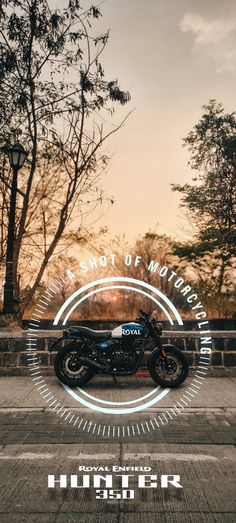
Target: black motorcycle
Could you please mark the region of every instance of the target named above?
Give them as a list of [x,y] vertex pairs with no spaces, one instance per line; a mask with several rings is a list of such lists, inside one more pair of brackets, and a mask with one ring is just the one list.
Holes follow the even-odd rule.
[[154,347],[147,362],[147,367],[154,382],[160,386],[174,388],[179,386],[187,377],[189,368],[187,360],[181,351],[172,344],[161,344],[162,324],[158,323],[155,314],[150,316],[140,309],[141,316],[133,322],[123,324],[110,331],[96,331],[83,326],[71,327],[63,331],[63,336],[59,337],[51,346],[49,350],[52,352],[58,344],[65,340],[70,342],[59,349],[55,357],[54,366],[56,375],[61,382],[71,387],[80,387],[88,383],[95,374],[110,375],[114,377],[119,376],[131,376],[137,372],[143,360],[146,345],[152,340]]

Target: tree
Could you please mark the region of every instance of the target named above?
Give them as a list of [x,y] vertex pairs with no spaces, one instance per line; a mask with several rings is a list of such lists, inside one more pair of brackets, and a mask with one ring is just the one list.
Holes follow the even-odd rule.
[[191,262],[199,277],[204,264],[212,267],[212,277],[209,281],[209,273],[206,280],[202,271],[201,278],[213,286],[212,290],[213,294],[231,292],[229,288],[229,274],[235,266],[236,246],[236,113],[227,114],[223,106],[214,100],[210,100],[209,104],[203,107],[204,113],[198,123],[184,140],[184,145],[188,147],[190,154],[190,166],[194,171],[193,184],[177,185],[172,186],[174,191],[178,191],[181,195],[181,206],[187,211],[187,215],[194,228],[193,242],[176,246],[175,253]]
[[[100,182],[100,178],[106,168],[108,159],[102,148],[105,141],[122,126],[128,115],[118,124],[107,125],[107,117],[113,115],[115,102],[125,105],[130,99],[129,93],[121,90],[116,79],[107,80],[101,62],[101,55],[108,41],[109,33],[93,36],[92,25],[102,14],[94,5],[84,10],[79,0],[70,0],[64,10],[51,9],[48,0],[0,0],[0,117],[0,146],[6,146],[20,140],[29,151],[28,162],[22,170],[19,189],[21,193],[18,197],[17,222],[14,262],[15,285],[20,291],[22,275],[25,266],[31,266],[34,275],[22,305],[22,312],[29,303],[42,278],[50,259],[62,248],[68,248],[72,237],[82,242],[87,233],[84,219],[104,197]],[[1,256],[4,263],[6,235],[6,222],[8,207],[10,173],[2,158],[1,184],[4,179],[5,194],[1,197]]]
[[[166,266],[170,269],[177,272],[178,276],[182,276],[186,264],[181,261],[173,252],[174,241],[169,237],[164,234],[159,234],[155,229],[147,231],[144,235],[140,235],[131,243],[126,240],[125,235],[116,237],[110,240],[110,242],[106,241],[106,246],[102,243],[93,249],[96,254],[102,255],[106,252],[112,252],[115,256],[115,262],[114,267],[109,267],[109,275],[130,277],[136,279],[142,280],[151,285],[158,288],[173,301],[181,310],[185,312],[186,306],[185,302],[178,290],[174,287],[173,280],[168,281],[168,278],[159,276],[159,270],[152,271],[148,268],[152,260],[159,262],[159,268]],[[108,310],[109,318],[123,319],[128,318],[133,319],[138,313],[139,307],[150,312],[155,308],[155,304],[148,298],[142,295],[129,290],[117,290],[116,292],[110,291],[110,300],[105,302],[109,306]],[[128,253],[132,256],[132,261],[131,265],[125,265],[125,257]],[[104,270],[97,269],[96,274],[100,277],[104,277]],[[163,313],[160,309],[158,312],[159,318],[166,319]],[[134,261],[137,257],[139,260],[136,267]],[[100,297],[102,303],[104,295]]]

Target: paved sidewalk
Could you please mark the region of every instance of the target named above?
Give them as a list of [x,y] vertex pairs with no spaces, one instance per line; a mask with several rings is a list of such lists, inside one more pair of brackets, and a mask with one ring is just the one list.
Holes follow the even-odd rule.
[[[1,429],[0,452],[0,482],[1,486],[0,523],[7,523],[94,523],[130,523],[175,523],[232,523],[236,521],[235,484],[236,463],[235,440],[236,415],[235,378],[208,378],[190,405],[177,417],[169,423],[137,437],[104,438],[101,434],[94,436],[76,428],[48,408],[30,378],[25,377],[13,378],[3,377],[0,381],[0,425]],[[135,489],[135,500],[96,500],[94,489],[71,489],[51,491],[47,489],[47,474],[78,474],[78,465],[94,466],[101,465],[110,465],[152,466],[152,474],[180,474],[184,489]],[[125,380],[120,380],[116,388],[113,381],[98,378],[86,390],[114,401],[118,394],[122,401],[135,396],[138,386],[140,394],[151,388],[148,379],[130,382],[128,388]],[[60,400],[77,415],[85,417],[89,413],[69,396],[53,377],[48,377],[47,383]],[[179,389],[143,414],[139,414],[139,422],[162,412],[181,396],[183,390]]]

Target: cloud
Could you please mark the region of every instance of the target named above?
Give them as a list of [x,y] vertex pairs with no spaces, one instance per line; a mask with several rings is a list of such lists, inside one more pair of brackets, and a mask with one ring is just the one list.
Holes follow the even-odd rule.
[[180,23],[180,28],[183,33],[192,33],[194,40],[194,51],[197,61],[201,63],[209,63],[209,61],[214,63],[218,73],[228,72],[232,73],[236,72],[236,16],[229,18],[222,18],[208,19],[196,14],[186,13]]

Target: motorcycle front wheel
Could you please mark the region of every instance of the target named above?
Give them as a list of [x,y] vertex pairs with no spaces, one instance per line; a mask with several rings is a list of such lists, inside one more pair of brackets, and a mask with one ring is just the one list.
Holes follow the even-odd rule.
[[81,348],[79,343],[70,343],[61,348],[56,355],[54,361],[54,367],[55,373],[57,377],[62,383],[71,387],[79,387],[83,386],[90,381],[93,376],[94,376],[94,372],[91,368],[80,363],[79,358],[81,354]]
[[148,364],[148,369],[152,378],[156,383],[162,387],[175,388],[179,387],[184,381],[188,377],[189,367],[188,362],[185,356],[179,349],[174,346],[170,345],[164,345],[163,348],[166,356],[163,356],[161,350],[155,349],[151,355]]

